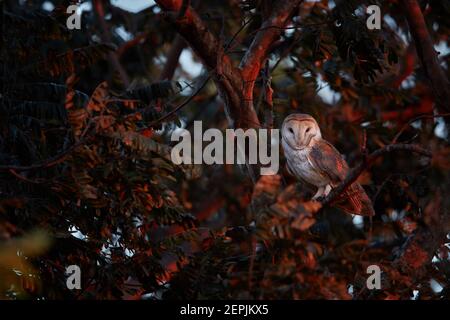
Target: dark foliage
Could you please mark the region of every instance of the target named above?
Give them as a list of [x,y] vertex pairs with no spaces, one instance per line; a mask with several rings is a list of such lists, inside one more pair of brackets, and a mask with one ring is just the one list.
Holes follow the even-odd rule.
[[[374,1],[333,1],[303,2],[270,50],[270,62],[259,74],[253,89],[255,109],[262,125],[278,128],[285,116],[293,112],[309,113],[319,121],[324,136],[342,152],[351,166],[359,164],[367,150],[373,151],[394,142],[414,143],[428,148],[433,154],[432,160],[407,152],[386,153],[358,178],[375,205],[376,217],[359,220],[333,207],[309,200],[313,191],[291,178],[283,167],[277,175],[260,177],[254,185],[245,169],[235,166],[174,165],[170,158],[170,133],[180,124],[191,130],[194,120],[202,120],[205,127],[227,129],[224,101],[218,98],[218,87],[209,81],[211,75],[220,80],[219,70],[210,68],[196,77],[182,65],[177,67],[173,80],[159,80],[178,31],[155,4],[135,14],[105,1],[84,1],[92,7],[82,12],[82,30],[67,30],[65,9],[72,1],[7,1],[3,3],[4,32],[1,52],[2,87],[0,113],[0,299],[270,299],[411,299],[449,299],[450,263],[448,251],[450,172],[448,134],[442,117],[433,116],[433,95],[415,53],[398,1],[379,1],[385,19],[381,30],[367,30],[364,6]],[[226,54],[238,65],[276,1],[214,1],[192,3],[211,32],[219,38]],[[450,8],[445,1],[420,1],[434,42],[448,44]],[[378,263],[383,271],[383,290],[366,290],[367,266]],[[65,267],[78,264],[82,271],[82,290],[67,290]],[[448,54],[441,59],[448,76]],[[194,55],[191,64],[205,62]],[[268,87],[273,89],[273,100],[268,98]],[[192,99],[186,97],[201,88]],[[179,112],[169,113],[181,104]],[[183,53],[194,53],[186,46]]]

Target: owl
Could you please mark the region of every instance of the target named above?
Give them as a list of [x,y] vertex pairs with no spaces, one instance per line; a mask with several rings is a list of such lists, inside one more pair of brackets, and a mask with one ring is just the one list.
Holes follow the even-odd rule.
[[[347,163],[333,145],[322,138],[320,129],[314,118],[306,114],[290,114],[283,122],[281,131],[282,139],[282,145],[287,161],[288,171],[294,176],[300,180],[304,181],[318,188],[312,199],[317,200],[318,198],[327,196],[331,190],[344,180],[349,170]],[[374,211],[371,201],[360,184],[356,182],[349,186],[341,197],[336,205],[345,211],[353,214],[370,216],[374,215]]]

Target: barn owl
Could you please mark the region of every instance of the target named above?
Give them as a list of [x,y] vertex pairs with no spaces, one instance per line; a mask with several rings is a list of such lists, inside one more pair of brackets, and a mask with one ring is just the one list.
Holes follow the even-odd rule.
[[[306,114],[290,114],[283,122],[281,131],[282,137],[282,144],[287,161],[287,166],[290,173],[297,178],[306,182],[318,188],[312,200],[316,200],[321,197],[327,196],[331,190],[344,180],[349,170],[348,165],[339,152],[328,142],[322,138],[319,126],[314,118]],[[371,201],[360,184],[355,182],[347,188],[342,198],[345,202],[340,201],[337,205],[345,211],[353,214],[373,216],[374,212]]]

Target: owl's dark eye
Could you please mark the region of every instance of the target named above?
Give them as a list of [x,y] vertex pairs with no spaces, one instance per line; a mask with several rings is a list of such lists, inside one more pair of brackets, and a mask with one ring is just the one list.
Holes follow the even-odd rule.
[[309,132],[311,128],[309,127],[308,127],[305,132],[308,133]]
[[293,134],[294,132],[292,128],[290,128],[292,127],[288,128],[289,132]]

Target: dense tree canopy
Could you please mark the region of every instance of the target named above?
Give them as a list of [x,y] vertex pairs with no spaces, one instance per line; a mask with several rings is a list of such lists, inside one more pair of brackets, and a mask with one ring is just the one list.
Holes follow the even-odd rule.
[[[49,0],[4,0],[3,5],[2,87],[0,113],[0,299],[449,299],[450,290],[449,230],[450,226],[449,66],[450,2],[436,0],[317,0],[210,0],[148,0],[144,8],[137,10],[139,1],[82,1],[81,29],[67,29],[67,7],[77,1]],[[171,133],[181,127],[192,130],[194,121],[201,120],[204,128],[279,128],[285,116],[295,112],[311,114],[320,125],[323,137],[335,145],[352,168],[346,180],[324,200],[310,201],[314,191],[288,174],[282,153],[280,171],[275,175],[259,176],[252,166],[226,165],[175,165],[171,160]],[[333,204],[341,192],[355,180],[361,183],[372,200],[376,214],[373,218],[348,215]],[[382,269],[382,289],[370,290],[366,287],[367,267],[376,264]],[[81,290],[68,290],[65,271],[69,265],[78,265],[82,272]],[[368,29],[366,7],[376,4],[381,7],[381,29]]]

